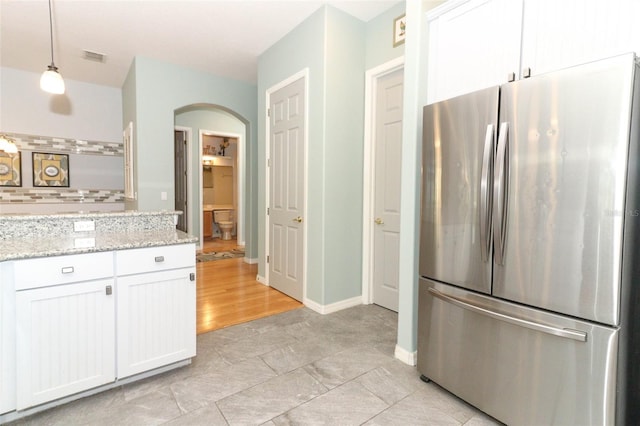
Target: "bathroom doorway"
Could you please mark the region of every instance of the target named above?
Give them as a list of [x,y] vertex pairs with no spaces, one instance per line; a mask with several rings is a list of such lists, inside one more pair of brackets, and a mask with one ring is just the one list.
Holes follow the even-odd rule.
[[237,219],[243,217],[243,178],[244,162],[242,158],[242,135],[201,129],[199,133],[199,145],[201,172],[200,205],[202,214],[201,231],[202,251],[209,251],[208,243],[215,240],[229,244],[230,240],[234,240],[237,246],[244,246],[244,241],[242,221]]

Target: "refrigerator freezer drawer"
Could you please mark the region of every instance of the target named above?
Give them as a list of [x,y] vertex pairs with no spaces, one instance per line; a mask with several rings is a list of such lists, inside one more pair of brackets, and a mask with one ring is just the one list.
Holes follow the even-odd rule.
[[418,369],[423,375],[502,422],[521,425],[614,424],[617,357],[619,330],[517,305],[421,278],[419,292]]

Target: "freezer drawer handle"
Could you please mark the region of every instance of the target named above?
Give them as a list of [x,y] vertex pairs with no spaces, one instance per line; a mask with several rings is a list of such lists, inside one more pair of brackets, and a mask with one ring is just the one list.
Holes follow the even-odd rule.
[[587,342],[587,333],[580,331],[570,329],[554,327],[511,316],[497,312],[478,306],[466,301],[453,296],[447,295],[433,288],[427,289],[433,296],[467,310],[495,319],[515,325],[557,336],[583,342]]

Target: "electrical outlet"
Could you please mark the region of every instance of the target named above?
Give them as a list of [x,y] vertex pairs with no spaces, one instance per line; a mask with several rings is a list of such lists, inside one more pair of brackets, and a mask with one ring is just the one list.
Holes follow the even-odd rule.
[[74,241],[74,247],[77,248],[88,248],[95,247],[95,238],[91,237],[86,237],[84,238],[75,238]]
[[91,220],[89,221],[78,221],[74,222],[74,232],[78,232],[95,231],[95,222]]

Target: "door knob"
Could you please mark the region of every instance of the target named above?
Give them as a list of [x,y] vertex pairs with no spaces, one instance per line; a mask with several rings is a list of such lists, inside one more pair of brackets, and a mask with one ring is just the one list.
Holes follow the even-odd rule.
[[293,219],[294,222],[300,223],[304,220],[299,216],[298,217]]
[[375,223],[379,225],[384,224],[384,221],[380,218],[376,218],[375,221]]

